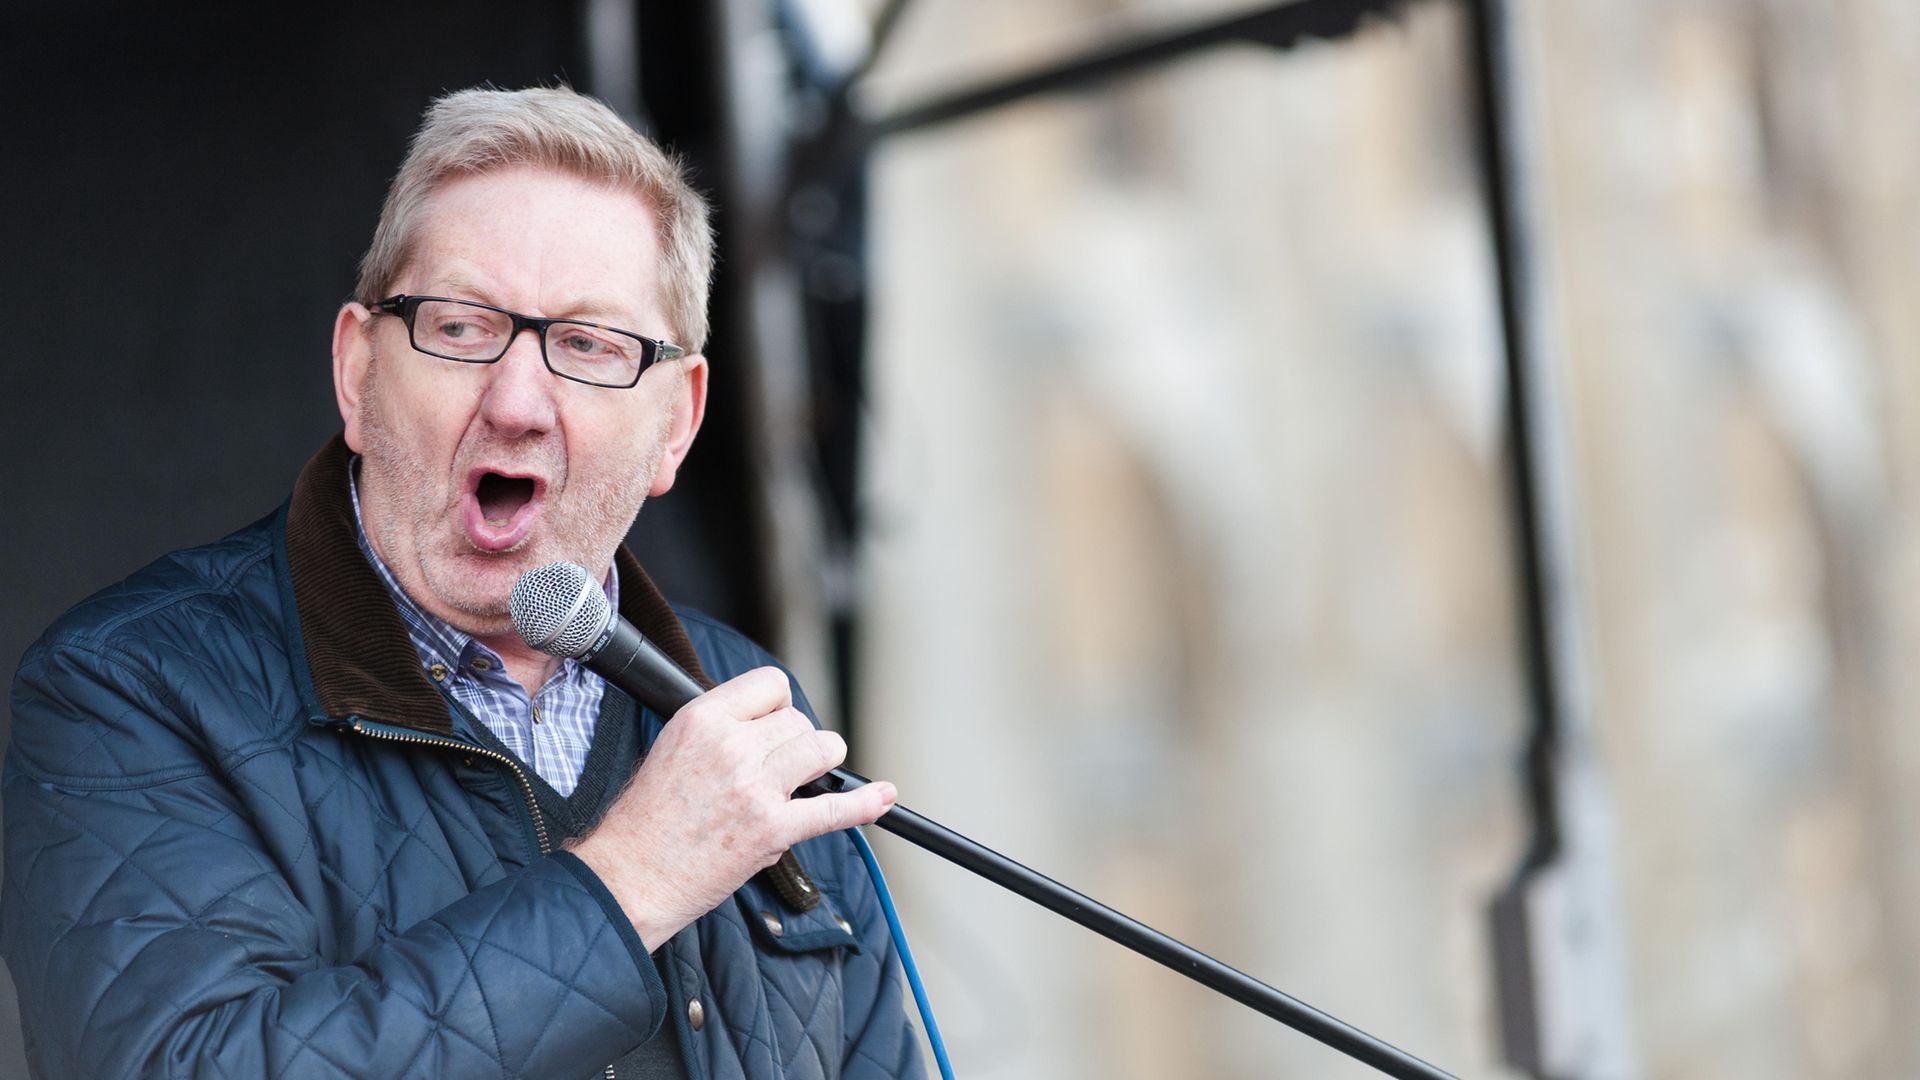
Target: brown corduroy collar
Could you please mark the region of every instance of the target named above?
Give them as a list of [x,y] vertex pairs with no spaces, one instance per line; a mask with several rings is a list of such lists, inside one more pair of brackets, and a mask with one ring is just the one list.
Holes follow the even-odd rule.
[[[447,704],[425,673],[402,620],[385,587],[358,547],[348,479],[351,451],[337,435],[306,464],[297,480],[286,516],[287,563],[312,684],[323,711],[334,720],[354,716],[443,735],[452,732]],[[621,614],[702,684],[711,687],[679,619],[624,544],[615,552]]]

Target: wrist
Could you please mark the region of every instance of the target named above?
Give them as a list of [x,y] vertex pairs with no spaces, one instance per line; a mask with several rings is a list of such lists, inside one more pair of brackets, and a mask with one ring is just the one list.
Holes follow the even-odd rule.
[[656,950],[677,932],[693,921],[698,913],[681,913],[681,907],[659,893],[663,884],[660,875],[646,871],[635,853],[591,834],[567,843],[564,847],[598,877],[613,897],[648,951]]

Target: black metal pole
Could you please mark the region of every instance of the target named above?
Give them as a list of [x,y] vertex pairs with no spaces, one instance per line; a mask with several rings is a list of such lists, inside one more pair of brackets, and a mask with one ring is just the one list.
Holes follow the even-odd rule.
[[[897,804],[874,824],[1239,1002],[1384,1073],[1405,1080],[1457,1080],[1450,1074],[1343,1022],[958,833]],[[837,768],[814,784],[825,790],[841,791],[866,783],[864,778]]]
[[1563,844],[1556,761],[1567,720],[1563,708],[1567,688],[1554,641],[1555,618],[1570,601],[1553,577],[1547,504],[1557,495],[1542,450],[1556,436],[1553,411],[1539,408],[1544,359],[1537,350],[1540,319],[1531,287],[1531,224],[1520,192],[1520,151],[1513,76],[1507,65],[1511,30],[1505,0],[1467,0],[1470,104],[1475,118],[1475,146],[1495,265],[1504,366],[1507,485],[1520,619],[1519,638],[1529,719],[1521,762],[1523,793],[1530,828],[1523,854],[1509,880],[1499,889],[1488,908],[1503,1058],[1535,1078],[1547,1076],[1546,1032],[1542,1031],[1535,951],[1544,928],[1536,926],[1527,902],[1541,875],[1562,855]]
[[860,136],[870,141],[961,119],[1044,93],[1073,89],[1195,54],[1211,47],[1240,41],[1287,49],[1303,38],[1336,39],[1352,32],[1367,16],[1397,11],[1407,0],[1288,0],[1171,31],[1158,31],[1101,47],[1046,68],[948,94],[870,122]]

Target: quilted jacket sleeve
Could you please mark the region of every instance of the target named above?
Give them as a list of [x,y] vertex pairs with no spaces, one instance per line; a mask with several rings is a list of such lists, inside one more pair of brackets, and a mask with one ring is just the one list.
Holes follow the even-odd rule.
[[18,985],[30,1061],[46,1077],[557,1077],[590,1075],[651,1034],[665,998],[652,963],[598,880],[568,855],[545,858],[469,894],[339,967],[317,961],[331,928],[307,908],[263,843],[241,795],[250,759],[288,752],[287,738],[213,752],[190,739],[192,704],[154,678],[154,664],[98,644],[35,647],[23,660],[13,697],[15,736],[4,770],[5,883],[0,895],[0,945]]

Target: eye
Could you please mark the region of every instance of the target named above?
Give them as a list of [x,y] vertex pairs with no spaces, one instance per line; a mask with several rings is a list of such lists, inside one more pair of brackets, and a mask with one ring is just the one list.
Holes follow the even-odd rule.
[[633,363],[639,347],[638,342],[630,343],[621,336],[578,324],[556,324],[550,329],[549,350],[556,362],[597,368],[622,366]]
[[567,351],[582,358],[597,357],[604,355],[612,349],[611,343],[578,330],[570,330],[561,337],[561,347]]
[[462,355],[476,355],[497,347],[498,338],[506,331],[503,318],[488,310],[447,301],[433,301],[422,305],[416,314],[415,325],[416,336],[422,347]]
[[467,314],[451,314],[438,317],[433,324],[433,332],[439,337],[452,341],[470,341],[487,336],[493,330],[486,320],[477,315]]

